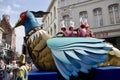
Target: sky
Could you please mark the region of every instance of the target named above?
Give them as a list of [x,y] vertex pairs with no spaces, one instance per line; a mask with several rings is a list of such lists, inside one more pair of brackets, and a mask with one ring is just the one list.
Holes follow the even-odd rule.
[[[2,19],[2,15],[5,14],[10,15],[10,23],[13,28],[14,26],[18,20],[19,18],[20,13],[21,13],[27,10],[33,11],[37,11],[41,10],[43,11],[47,11],[48,7],[49,7],[50,3],[52,0],[0,0],[0,19]],[[16,35],[16,51],[21,54],[22,52],[22,50],[23,38],[25,34],[24,32],[24,28],[25,27],[21,26],[15,29]],[[41,24],[42,24],[41,19],[38,19],[38,20],[40,23]]]

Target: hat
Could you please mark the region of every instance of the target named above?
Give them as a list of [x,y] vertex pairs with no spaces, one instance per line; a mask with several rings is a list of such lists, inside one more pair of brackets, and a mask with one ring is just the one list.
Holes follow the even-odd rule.
[[74,22],[72,21],[70,21],[70,27],[74,27]]
[[22,53],[19,59],[20,64],[21,63],[25,63],[25,55],[23,54]]
[[72,21],[70,21],[70,25],[69,29],[70,31],[73,30],[74,26],[74,22]]
[[87,21],[87,19],[85,19],[84,22],[87,28],[88,26],[89,28],[89,25]]
[[64,19],[61,23],[61,30],[66,31],[66,26],[65,28]]
[[65,28],[64,19],[61,23],[61,28]]
[[86,26],[81,16],[80,21],[80,27],[83,28]]

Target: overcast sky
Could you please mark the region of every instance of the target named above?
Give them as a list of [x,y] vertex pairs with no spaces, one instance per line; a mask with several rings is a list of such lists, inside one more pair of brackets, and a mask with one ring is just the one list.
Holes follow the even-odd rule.
[[[0,0],[0,19],[1,19],[3,14],[11,15],[10,16],[10,23],[12,27],[13,27],[19,18],[20,13],[26,11],[26,10],[35,11],[44,10],[42,11],[47,11],[48,7],[50,4],[51,0]],[[22,26],[20,27],[15,29],[16,33],[16,51],[20,53],[22,53],[22,46],[21,46],[23,43],[23,37],[25,33],[24,32],[24,27]],[[38,21],[41,23],[40,18]]]

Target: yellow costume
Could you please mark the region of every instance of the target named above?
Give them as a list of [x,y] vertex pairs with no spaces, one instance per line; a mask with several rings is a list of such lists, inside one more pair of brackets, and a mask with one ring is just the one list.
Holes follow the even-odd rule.
[[28,80],[28,72],[30,69],[31,68],[27,65],[25,65],[25,55],[23,53],[20,57],[20,64],[21,64],[18,70],[17,75],[17,80]]

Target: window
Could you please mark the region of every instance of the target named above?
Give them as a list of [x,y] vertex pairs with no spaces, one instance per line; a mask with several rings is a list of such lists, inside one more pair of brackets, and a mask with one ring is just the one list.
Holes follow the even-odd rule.
[[50,21],[48,16],[48,25],[48,27],[50,23],[49,22]]
[[48,24],[46,19],[46,22],[44,26],[44,27],[48,27],[48,25],[46,24]]
[[52,34],[52,27],[50,33],[51,31],[51,36]]
[[78,1],[83,2],[87,1],[89,0],[80,0]]
[[79,13],[79,17],[83,19],[83,21],[88,18],[88,16],[87,11],[83,11]]
[[118,4],[115,4],[111,5],[108,7],[110,19],[110,23],[113,24],[120,23],[119,10],[119,5]]
[[66,2],[69,0],[61,0],[61,6],[67,6],[65,5],[69,2]]
[[50,23],[52,23],[52,11],[50,15],[51,16],[51,20]]
[[51,34],[49,32],[48,30],[48,34]]
[[94,16],[94,22],[96,27],[104,26],[103,25],[103,21],[102,14],[102,9],[101,8],[97,8],[93,10]]
[[67,29],[68,28],[70,24],[70,19],[69,15],[65,15],[64,17],[63,15],[63,20],[65,21],[65,25]]
[[54,7],[54,18],[56,18],[56,7]]
[[54,35],[56,35],[56,24],[54,24]]

